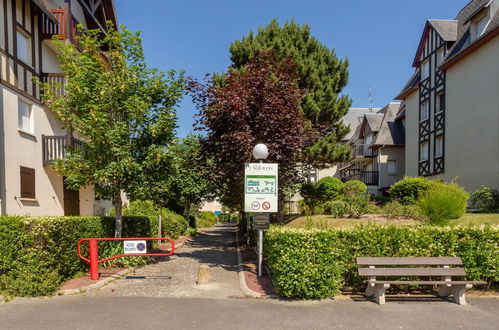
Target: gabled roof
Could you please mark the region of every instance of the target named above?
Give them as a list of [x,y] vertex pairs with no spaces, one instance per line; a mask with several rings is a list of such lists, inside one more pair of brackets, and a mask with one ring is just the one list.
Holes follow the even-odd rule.
[[426,23],[423,33],[418,46],[415,57],[413,61],[413,67],[417,67],[419,64],[422,52],[431,28],[435,30],[444,41],[449,42],[457,40],[458,22],[457,20],[443,20],[429,19]]
[[403,126],[400,121],[397,121],[396,118],[400,108],[401,103],[391,103],[384,107],[386,108],[378,134],[376,135],[372,144],[373,146],[390,145],[405,145],[405,134]]
[[446,69],[478,48],[499,34],[499,11],[496,6],[495,12],[490,12],[490,18],[481,36],[471,41],[470,25],[473,18],[484,9],[488,7],[492,8],[490,0],[473,0],[460,11],[456,18],[458,22],[458,32],[457,41],[449,50],[443,62],[440,66],[441,69]]
[[359,127],[365,114],[367,113],[376,112],[380,110],[380,108],[350,108],[343,118],[342,116],[342,121],[345,125],[350,126],[350,132],[342,139],[343,141],[350,140],[354,134],[357,127]]
[[365,115],[365,119],[367,123],[368,126],[372,132],[378,132],[380,128],[383,118],[384,114],[382,113],[371,113]]

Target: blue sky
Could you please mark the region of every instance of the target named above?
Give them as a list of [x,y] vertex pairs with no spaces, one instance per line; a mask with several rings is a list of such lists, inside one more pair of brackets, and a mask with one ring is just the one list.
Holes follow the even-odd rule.
[[[205,73],[222,72],[230,64],[228,51],[230,43],[262,25],[266,25],[272,18],[277,18],[281,24],[287,20],[292,19],[301,24],[308,23],[314,36],[330,48],[334,48],[338,57],[343,58],[348,57],[350,64],[350,80],[344,92],[352,98],[354,107],[365,107],[369,106],[368,89],[372,88],[373,106],[381,107],[393,99],[413,72],[411,65],[426,19],[453,19],[469,0],[354,0],[350,1],[328,0],[255,0],[251,1],[225,0],[115,0],[118,22],[135,31],[141,31],[146,59],[149,66],[165,71],[170,69],[183,70],[190,76],[203,77]],[[192,131],[193,115],[197,112],[189,97],[185,97],[178,108],[178,136],[184,136]]]

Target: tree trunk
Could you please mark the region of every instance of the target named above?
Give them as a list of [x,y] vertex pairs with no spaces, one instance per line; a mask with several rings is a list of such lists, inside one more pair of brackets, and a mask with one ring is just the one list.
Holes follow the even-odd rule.
[[115,221],[115,238],[121,238],[122,234],[122,204],[121,193],[122,192],[118,191],[115,196],[114,199],[116,212]]
[[285,207],[284,194],[280,193],[278,196],[278,208],[277,219],[277,223],[282,224],[284,221],[284,209]]
[[158,225],[158,238],[161,238],[162,236],[162,215],[161,210],[162,212],[162,207],[159,207]]

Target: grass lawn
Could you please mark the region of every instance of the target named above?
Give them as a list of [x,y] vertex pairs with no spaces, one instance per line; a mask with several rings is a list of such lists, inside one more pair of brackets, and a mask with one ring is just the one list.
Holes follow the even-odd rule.
[[[335,218],[329,215],[314,215],[307,219],[307,216],[288,216],[286,222],[286,226],[300,228],[304,228],[311,224],[313,228],[330,228],[334,227],[338,228],[363,224],[373,223],[385,225],[393,225],[402,226],[419,224],[423,221],[407,219],[388,219],[379,215],[366,214],[358,218]],[[474,224],[479,225],[485,224],[492,225],[499,225],[499,214],[466,213],[463,217],[449,222],[449,226],[457,226]]]

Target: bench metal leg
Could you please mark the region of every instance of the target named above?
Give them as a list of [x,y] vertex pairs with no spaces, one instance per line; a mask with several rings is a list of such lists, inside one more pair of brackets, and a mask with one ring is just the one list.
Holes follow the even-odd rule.
[[453,285],[452,287],[452,291],[454,302],[460,305],[466,305],[465,294],[466,290],[472,288],[472,284],[464,284],[462,285]]
[[368,284],[365,295],[368,297],[374,296],[378,304],[385,304],[385,291],[391,286],[388,284]]

